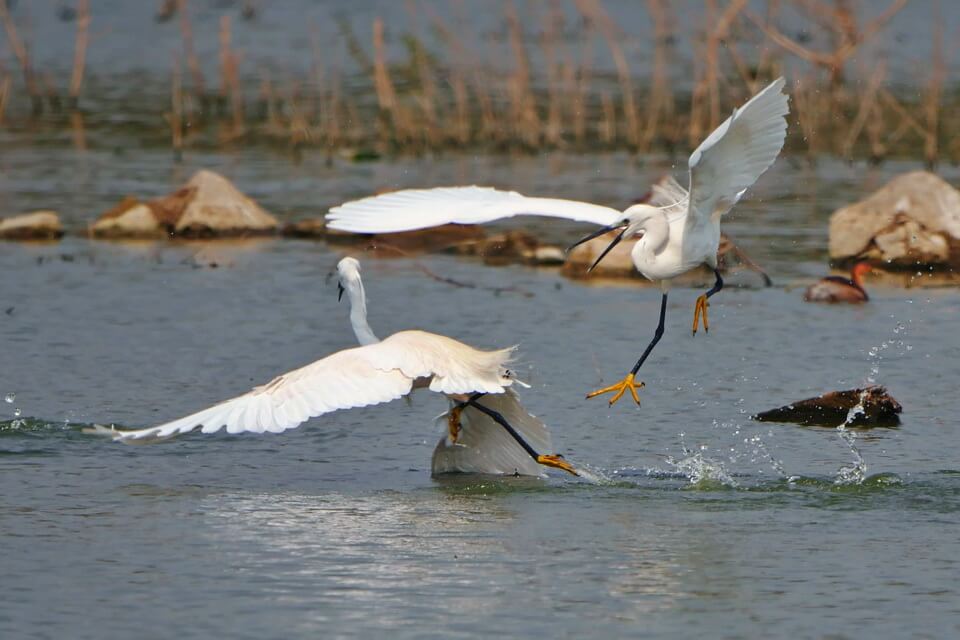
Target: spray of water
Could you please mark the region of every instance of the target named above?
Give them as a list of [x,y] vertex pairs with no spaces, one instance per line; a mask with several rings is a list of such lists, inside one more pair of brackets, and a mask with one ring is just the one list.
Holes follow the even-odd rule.
[[691,484],[697,485],[718,483],[727,486],[735,488],[739,486],[737,482],[726,469],[721,461],[708,457],[709,446],[705,445],[700,445],[697,450],[693,450],[686,445],[685,435],[682,431],[679,435],[683,456],[679,458],[668,456],[665,461],[673,467],[675,471],[688,478]]
[[[862,453],[856,444],[856,434],[847,428],[854,423],[858,416],[865,413],[864,403],[867,397],[867,389],[861,392],[857,404],[850,409],[844,421],[836,429],[839,437],[849,449],[853,457],[851,463],[843,466],[839,469],[834,483],[839,485],[862,484],[867,476],[867,465]],[[882,362],[885,352],[891,349],[895,350],[897,356],[912,350],[912,346],[905,341],[906,333],[906,326],[898,321],[893,329],[894,337],[883,341],[878,345],[870,348],[867,353],[870,359],[870,367],[866,379],[866,385],[875,385],[878,381]]]

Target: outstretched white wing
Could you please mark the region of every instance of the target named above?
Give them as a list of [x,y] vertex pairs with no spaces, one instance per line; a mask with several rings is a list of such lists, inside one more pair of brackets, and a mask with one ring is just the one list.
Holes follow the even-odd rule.
[[409,393],[417,380],[428,380],[431,390],[447,393],[501,393],[512,383],[504,369],[511,350],[479,351],[450,338],[419,331],[403,331],[379,343],[340,351],[304,367],[279,376],[267,384],[255,388],[247,393],[191,415],[155,427],[130,431],[97,429],[97,433],[108,435],[119,441],[150,441],[161,440],[199,428],[204,433],[214,433],[224,428],[230,433],[251,432],[279,432],[296,427],[308,419],[338,410],[371,405],[391,401]]
[[789,113],[788,97],[780,91],[784,86],[784,78],[778,78],[737,110],[703,141],[689,158],[690,186],[690,210],[687,221],[688,226],[725,213],[736,203],[743,194],[773,163],[783,146],[787,127],[785,116]]
[[467,224],[480,224],[503,218],[525,215],[546,216],[593,223],[604,226],[617,222],[622,216],[621,212],[612,208],[583,202],[559,199],[527,197],[512,191],[502,191],[489,187],[466,186],[403,190],[351,201],[331,209],[327,215],[327,222],[330,229],[359,233],[386,233],[407,231],[432,227],[450,223]]
[[[448,436],[442,436],[433,453],[431,466],[432,474],[437,475],[451,473],[518,474],[536,476],[545,475],[546,467],[538,464],[504,428],[489,416],[468,404],[463,410],[460,417],[462,427],[456,444],[451,443]],[[509,388],[505,394],[483,396],[477,401],[487,408],[497,412],[514,428],[535,451],[542,453],[552,452],[553,448],[549,431],[543,422],[531,414],[521,405],[516,393]]]

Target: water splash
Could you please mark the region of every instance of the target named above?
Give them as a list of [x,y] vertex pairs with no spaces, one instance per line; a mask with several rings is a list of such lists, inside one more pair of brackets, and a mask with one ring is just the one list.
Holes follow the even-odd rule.
[[680,474],[689,479],[690,484],[703,487],[719,484],[725,486],[735,488],[740,486],[726,469],[721,461],[706,456],[709,449],[708,445],[701,445],[698,451],[694,451],[688,448],[683,439],[685,434],[680,434],[683,457],[678,459],[671,456],[666,457],[666,462],[674,468]]
[[846,428],[860,415],[864,413],[864,403],[868,392],[865,388],[861,393],[857,404],[849,410],[844,422],[837,426],[836,430],[840,438],[847,446],[853,456],[852,464],[839,468],[835,481],[836,485],[862,484],[867,476],[867,465],[863,456],[856,444],[856,435]]

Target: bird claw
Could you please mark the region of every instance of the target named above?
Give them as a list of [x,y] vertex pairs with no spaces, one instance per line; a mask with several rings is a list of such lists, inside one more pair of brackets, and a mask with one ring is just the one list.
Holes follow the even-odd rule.
[[692,330],[692,335],[695,336],[698,330],[701,314],[705,333],[709,333],[708,309],[709,303],[706,294],[701,294],[696,300]]
[[557,468],[565,471],[575,476],[579,476],[579,473],[574,468],[574,467],[564,460],[562,455],[558,454],[551,455],[538,455],[537,462],[542,465]]
[[589,399],[605,393],[614,392],[616,393],[609,401],[609,406],[611,406],[619,400],[628,389],[637,405],[640,406],[640,400],[637,391],[645,386],[645,383],[641,381],[638,386],[634,381],[634,374],[630,373],[621,381],[613,385],[588,393],[586,398]]
[[457,444],[458,437],[462,427],[460,420],[460,416],[463,408],[459,406],[455,406],[450,409],[447,415],[449,439],[453,445]]

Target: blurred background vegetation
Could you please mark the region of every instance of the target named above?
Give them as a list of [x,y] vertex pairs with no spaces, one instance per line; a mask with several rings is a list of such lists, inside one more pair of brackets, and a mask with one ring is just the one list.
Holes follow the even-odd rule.
[[934,0],[645,0],[462,0],[442,3],[428,0],[331,2],[243,0],[0,0],[0,143],[88,146],[126,140],[138,145],[169,146],[177,156],[186,148],[263,145],[296,154],[308,147],[356,160],[392,155],[466,150],[479,153],[624,150],[638,154],[692,148],[736,106],[776,75],[786,75],[793,103],[788,151],[814,158],[825,153],[880,162],[889,157],[922,157],[928,165],[960,158],[960,115],[953,63],[960,5]]

